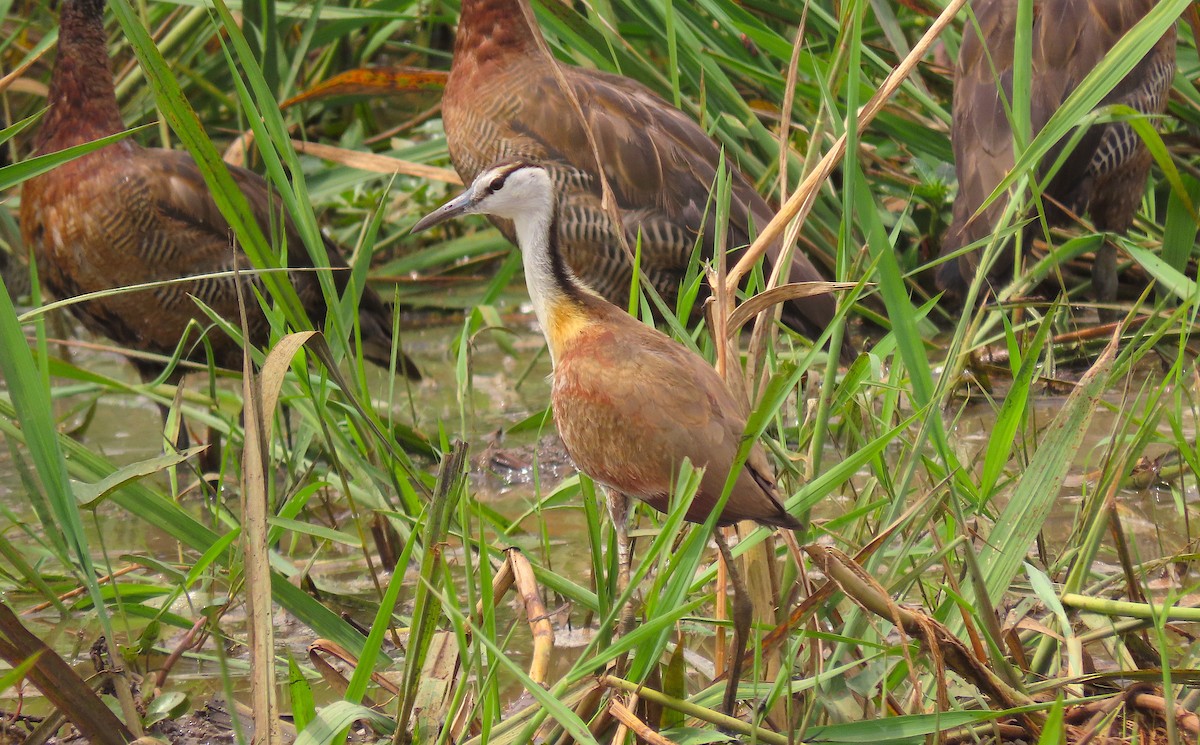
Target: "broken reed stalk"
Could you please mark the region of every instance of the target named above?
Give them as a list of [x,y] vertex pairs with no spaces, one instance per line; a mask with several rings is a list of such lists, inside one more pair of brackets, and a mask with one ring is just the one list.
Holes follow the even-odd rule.
[[[843,133],[821,160],[814,171],[808,175],[759,235],[728,275],[724,290],[732,298],[742,280],[771,243],[780,239],[787,225],[794,219],[803,220],[814,201],[820,187],[833,171],[845,152],[847,139]],[[942,32],[949,26],[960,9],[966,4],[967,0],[952,0],[900,64],[892,70],[876,93],[859,113],[855,125],[860,133],[866,128],[921,60],[926,55]]]
[[440,606],[438,595],[443,573],[439,568],[441,561],[441,547],[446,537],[457,499],[461,493],[468,447],[463,441],[456,441],[451,452],[443,457],[431,500],[426,508],[425,524],[421,534],[422,558],[416,588],[409,641],[408,653],[405,658],[404,679],[397,705],[397,727],[393,741],[397,745],[403,742],[409,733],[408,725],[417,693],[420,675],[433,633],[436,629]]

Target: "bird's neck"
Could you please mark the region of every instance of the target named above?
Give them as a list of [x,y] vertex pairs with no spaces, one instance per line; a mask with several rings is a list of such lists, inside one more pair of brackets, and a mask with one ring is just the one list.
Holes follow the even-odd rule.
[[513,220],[519,246],[521,250],[527,287],[539,323],[547,340],[553,365],[571,339],[589,324],[588,307],[595,302],[594,293],[581,284],[566,264],[558,247],[557,209],[551,204],[541,209],[528,212]]
[[44,152],[62,149],[124,130],[116,98],[103,24],[103,2],[99,0],[67,0],[62,6],[57,56],[49,93],[50,108],[39,132],[38,149]]
[[541,55],[541,48],[538,43],[540,31],[526,20],[526,0],[462,0],[461,11],[454,52],[454,67],[472,66],[477,69],[494,64],[503,64],[504,59]]

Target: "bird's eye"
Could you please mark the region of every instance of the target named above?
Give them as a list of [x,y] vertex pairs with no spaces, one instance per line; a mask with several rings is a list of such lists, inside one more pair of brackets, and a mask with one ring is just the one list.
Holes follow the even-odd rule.
[[498,176],[489,183],[487,189],[488,193],[496,193],[503,185],[505,180],[505,176]]

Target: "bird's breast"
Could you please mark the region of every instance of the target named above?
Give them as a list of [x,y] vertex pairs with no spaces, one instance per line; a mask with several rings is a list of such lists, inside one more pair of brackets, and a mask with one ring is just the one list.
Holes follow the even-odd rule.
[[655,428],[649,420],[656,415],[640,396],[630,394],[631,386],[653,385],[651,381],[630,380],[630,369],[622,359],[628,351],[613,331],[602,324],[591,324],[578,329],[568,340],[556,360],[552,388],[552,402],[557,428],[576,467],[600,483],[643,499],[656,500],[670,488],[671,463],[664,462],[662,443],[653,442]]
[[538,319],[550,349],[552,359],[556,368],[563,358],[588,345],[588,339],[596,334],[594,325],[583,309],[564,297],[555,295],[535,299],[535,306],[538,306]]

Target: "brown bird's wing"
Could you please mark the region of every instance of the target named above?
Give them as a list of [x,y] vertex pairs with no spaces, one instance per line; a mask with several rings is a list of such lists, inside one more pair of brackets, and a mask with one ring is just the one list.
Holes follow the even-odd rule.
[[[953,98],[952,144],[959,190],[953,205],[952,222],[943,239],[942,256],[948,255],[989,235],[1005,207],[1005,200],[999,199],[975,219],[971,218],[1014,164],[1012,135],[1007,102],[1011,98],[1013,53],[1016,5],[1010,0],[976,0],[972,5],[980,31],[970,22],[966,22],[955,78]],[[937,281],[939,286],[956,295],[963,295],[975,274],[978,260],[978,252],[972,252],[957,259],[943,263],[938,269]]]
[[[235,246],[232,234],[190,156],[182,152],[144,149],[126,140],[25,182],[22,193],[22,232],[29,245],[38,247],[39,268],[53,294],[63,298],[119,287],[252,267],[244,254]],[[71,307],[88,327],[124,345],[161,354],[171,354],[191,319],[206,327],[211,322],[192,299],[193,295],[230,323],[239,324],[236,282],[232,276],[165,285],[151,290],[151,302],[142,293],[124,293]],[[296,231],[269,197],[265,180],[251,172],[233,168],[233,173],[269,240],[283,226],[291,266],[312,266]],[[374,292],[367,288],[359,305],[365,354],[386,366],[391,343],[391,314]],[[316,276],[309,271],[291,275],[308,314],[317,324],[324,320],[325,307]],[[209,334],[216,365],[240,370],[242,351],[226,334]],[[270,328],[252,295],[246,296],[250,340],[259,346],[265,342]],[[327,243],[331,265],[346,266],[335,246]],[[402,357],[398,365],[409,375],[417,374],[412,362]],[[337,272],[334,285],[344,291],[349,273]],[[159,374],[153,365],[142,365],[143,376]],[[196,349],[190,356],[202,360],[203,353]]]
[[[1010,0],[984,0],[973,4],[983,39],[967,24],[956,75],[952,135],[959,186],[951,224],[943,241],[943,256],[989,235],[1005,204],[999,200],[970,225],[967,221],[1013,165],[1011,126],[1001,96],[1011,97],[1015,6]],[[1043,0],[1036,6],[1033,33],[1031,123],[1034,132],[1038,132],[1113,45],[1155,5],[1154,0]],[[1060,223],[1065,216],[1056,203],[1077,214],[1089,211],[1100,230],[1126,230],[1140,200],[1151,158],[1128,124],[1117,123],[1091,127],[1082,137],[1046,188],[1048,218]],[[1147,114],[1163,112],[1174,68],[1175,33],[1172,28],[1101,103],[1122,103]],[[978,256],[973,253],[939,267],[938,285],[961,296],[974,275]],[[1059,157],[1063,143],[1049,151],[1042,164],[1046,168]]]
[[[553,401],[557,427],[577,467],[598,481],[666,512],[680,464],[685,457],[706,471],[686,519],[702,523],[717,502],[741,440],[746,421],[725,385],[707,363],[690,351],[614,308],[610,317],[584,331],[555,362]],[[722,525],[747,518],[775,526],[798,528],[801,524],[784,510],[763,447],[756,442],[719,520]]]
[[[179,275],[230,270],[235,264],[242,269],[253,268],[241,248],[235,250],[229,225],[220,213],[192,157],[180,151],[146,150],[136,170],[144,178],[157,180],[162,187],[148,192],[155,201],[153,208],[163,217],[145,237],[147,245],[158,246],[172,258],[164,264]],[[295,226],[261,176],[245,169],[233,167],[229,170],[248,201],[261,230],[270,242],[286,241],[288,266],[294,268],[312,268],[312,261]],[[392,314],[375,291],[368,287],[361,294],[359,313],[364,355],[381,366],[388,366],[392,341]],[[225,319],[238,319],[236,290],[233,279],[196,283],[195,294]],[[303,271],[289,275],[308,316],[316,325],[323,322],[327,309],[316,273]],[[251,305],[248,316],[252,339],[257,345],[263,343],[268,329],[265,318]],[[329,265],[336,270],[349,268],[337,245],[324,238]],[[348,271],[334,271],[333,280],[338,292],[345,292],[349,279]],[[401,354],[397,366],[410,377],[419,375],[411,361]]]
[[[717,142],[686,115],[639,83],[625,77],[573,67],[561,66],[578,98],[601,153],[605,175],[624,214],[625,229],[631,244],[641,224],[644,246],[648,240],[678,261],[676,284],[689,259],[697,234],[703,229],[709,256],[715,233],[715,206],[708,205],[721,150]],[[730,266],[737,261],[752,238],[751,225],[756,234],[775,214],[739,169],[731,163],[731,196],[727,243]],[[569,123],[534,119],[525,122],[548,135],[558,129],[553,140],[566,145],[550,155],[569,164],[583,173],[593,169],[593,158],[583,129],[574,116]],[[833,318],[834,300],[829,294],[792,302],[787,308],[788,321],[815,336],[821,333]],[[796,250],[786,281],[821,281],[823,277],[802,252]],[[781,246],[777,242],[767,251],[767,272],[779,258]],[[590,183],[595,210],[600,211],[600,183]],[[671,226],[677,234],[681,225],[689,239],[680,244],[672,233]],[[673,241],[674,253],[661,242],[660,236]]]
[[[646,275],[673,300],[701,228],[705,228],[706,255],[712,255],[713,210],[704,216],[721,149],[694,121],[641,85],[624,77],[562,65],[560,69],[576,94],[600,150],[603,169],[623,218],[623,228],[632,248],[641,227]],[[528,60],[473,87],[469,97],[449,86],[443,111],[453,162],[465,181],[472,179],[488,165],[505,158],[525,158],[547,165],[565,204],[561,225],[564,255],[579,276],[615,303],[626,304],[632,269],[614,235],[606,212],[601,207],[601,188],[585,130],[570,108],[545,60]],[[728,244],[733,262],[750,239],[748,225],[763,228],[774,213],[744,176],[734,169]],[[829,294],[796,301],[785,308],[785,320],[813,335],[821,333],[833,316],[834,302]],[[802,252],[795,251],[790,281],[820,281],[821,275]],[[771,262],[779,256],[779,245],[767,254]],[[495,220],[511,239],[511,227]],[[460,84],[453,74],[451,84]]]
[[[1035,130],[1040,129],[1065,100],[1117,42],[1156,5],[1154,0],[1058,0],[1046,3],[1035,27],[1034,76],[1038,82],[1032,104],[1032,117]],[[1046,189],[1052,199],[1077,215],[1089,210],[1099,229],[1126,231],[1141,198],[1151,159],[1132,128],[1121,122],[1089,128]],[[1175,65],[1175,32],[1173,27],[1103,100],[1100,105],[1123,104],[1147,115],[1164,112]],[[1058,157],[1062,147],[1056,147],[1047,154],[1043,164],[1048,166]],[[1052,204],[1046,206],[1057,223],[1063,218]]]
[[[140,147],[126,140],[27,181],[22,188],[21,229],[28,244],[36,247],[39,269],[52,293],[61,298],[226,269],[229,239],[223,232],[219,237],[162,203],[160,194],[166,187],[162,174]],[[187,294],[192,293],[221,310],[217,301],[232,288],[232,279],[208,282],[173,284],[144,293],[123,293],[71,306],[72,311],[90,328],[126,346],[167,355],[176,347],[188,322],[194,319],[206,327],[209,323]],[[218,365],[239,368],[241,350],[224,334],[212,334],[209,339]],[[151,365],[141,368],[144,375],[157,374]],[[236,308],[230,318],[237,319]]]

